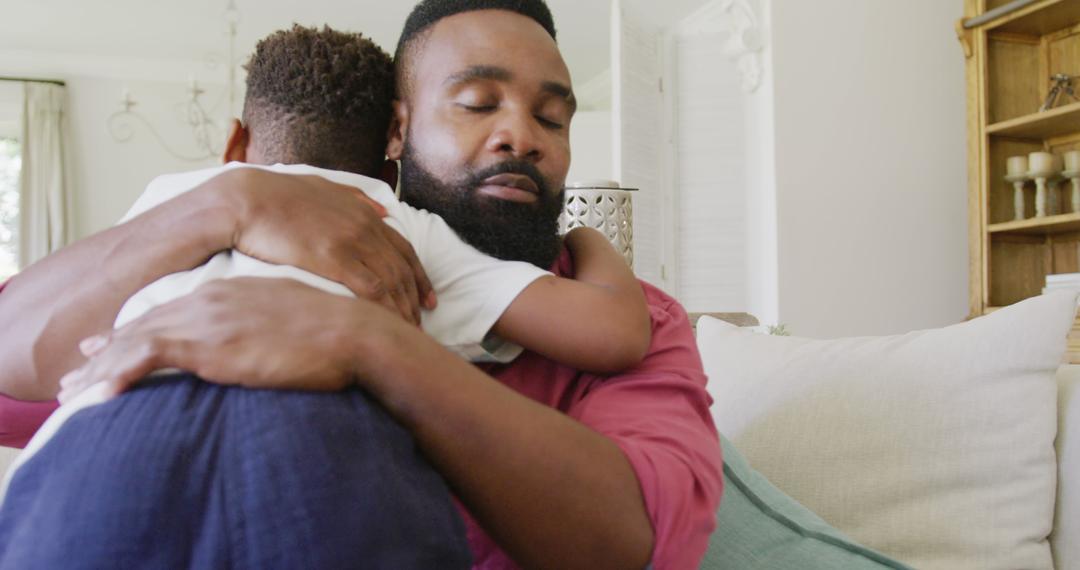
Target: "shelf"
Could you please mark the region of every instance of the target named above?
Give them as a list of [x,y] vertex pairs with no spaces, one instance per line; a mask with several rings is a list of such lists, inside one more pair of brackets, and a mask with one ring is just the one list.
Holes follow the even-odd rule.
[[[1046,275],[1080,272],[1080,213],[1067,206],[1072,186],[1066,181],[1060,185],[1061,192],[1047,196],[1047,210],[1063,211],[1050,206],[1065,205],[1068,213],[1012,221],[1014,191],[1002,181],[1008,158],[1036,151],[1051,151],[1057,154],[1080,148],[1080,101],[1068,97],[1059,99],[1060,105],[1046,112],[1038,112],[1053,73],[1080,74],[1080,0],[974,0],[967,2],[969,10],[972,6],[989,7],[982,15],[967,19],[961,37],[965,50],[968,103],[969,164],[969,214],[974,248],[970,264],[970,298],[975,306],[974,315],[990,314],[1005,306],[1036,296],[1044,288]],[[1030,215],[1034,210],[1030,194],[1024,196],[1024,208]]]
[[1080,22],[1080,3],[1075,0],[1044,0],[1002,17],[987,24],[986,28],[993,31],[1032,36],[1043,36],[1053,32],[1067,28]]
[[1053,137],[1080,132],[1080,102],[1075,102],[1043,112],[1039,112],[990,125],[986,132],[991,135],[1004,136],[1025,139],[1043,140]]
[[1080,213],[1070,213],[1058,215],[1001,223],[988,225],[988,232],[992,234],[1046,235],[1080,231]]

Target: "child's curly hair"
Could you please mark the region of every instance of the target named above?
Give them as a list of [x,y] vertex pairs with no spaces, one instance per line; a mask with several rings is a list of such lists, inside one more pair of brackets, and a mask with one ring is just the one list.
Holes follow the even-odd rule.
[[246,67],[248,72],[243,121],[251,133],[253,144],[267,162],[297,163],[370,175],[376,174],[384,159],[395,88],[393,64],[389,55],[377,45],[360,34],[293,25],[292,29],[275,32],[258,43],[254,54]]

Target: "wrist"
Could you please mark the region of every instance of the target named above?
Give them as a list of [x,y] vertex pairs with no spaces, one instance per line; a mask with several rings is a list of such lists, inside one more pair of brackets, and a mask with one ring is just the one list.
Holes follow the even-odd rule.
[[341,328],[344,353],[349,359],[349,368],[354,383],[372,395],[393,416],[404,426],[411,427],[422,416],[423,400],[421,394],[433,392],[431,370],[453,368],[445,363],[441,364],[440,358],[450,357],[453,362],[461,359],[449,353],[421,330],[380,306],[366,301],[353,301],[348,324]]
[[373,393],[381,392],[381,385],[389,372],[400,367],[405,351],[400,347],[408,341],[407,335],[401,330],[404,321],[374,303],[358,299],[348,299],[349,308],[341,312],[345,321],[338,327],[339,335],[338,342],[343,354],[349,359],[347,366],[356,384]]
[[166,274],[193,268],[214,254],[230,247],[230,235],[233,216],[227,207],[207,192],[197,190],[186,193],[110,230],[116,237],[100,261],[100,269],[114,285],[122,290],[128,285],[141,287]]
[[235,247],[238,242],[242,229],[247,226],[247,220],[251,219],[251,197],[248,191],[249,186],[246,179],[249,169],[237,168],[223,173],[211,179],[193,191],[187,194],[190,198],[189,209],[200,221],[197,227],[203,241],[215,252]]

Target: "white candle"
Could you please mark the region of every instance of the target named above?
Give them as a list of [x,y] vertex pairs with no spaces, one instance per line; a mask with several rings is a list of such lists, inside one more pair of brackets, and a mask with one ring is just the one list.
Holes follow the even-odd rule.
[[1029,167],[1032,175],[1045,177],[1054,173],[1054,157],[1051,153],[1045,152],[1034,152],[1029,154]]
[[[1025,156],[1016,156],[1007,158],[1007,174],[1010,176],[1018,176],[1027,174],[1028,170],[1028,158]],[[1078,152],[1077,160],[1080,160],[1080,152]]]
[[1075,150],[1064,153],[1065,168],[1067,171],[1074,172],[1080,171],[1080,151]]

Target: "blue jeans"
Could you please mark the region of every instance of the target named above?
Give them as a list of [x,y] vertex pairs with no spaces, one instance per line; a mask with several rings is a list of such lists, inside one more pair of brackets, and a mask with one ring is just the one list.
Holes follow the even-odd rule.
[[149,381],[108,403],[77,412],[39,453],[16,473],[0,513],[0,569],[55,568],[330,568],[467,568],[471,562],[463,525],[445,483],[419,452],[410,434],[360,390],[326,393],[253,390],[209,384],[187,373]]

